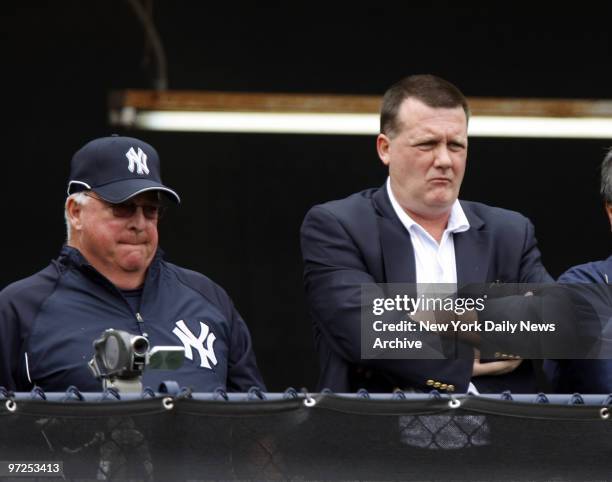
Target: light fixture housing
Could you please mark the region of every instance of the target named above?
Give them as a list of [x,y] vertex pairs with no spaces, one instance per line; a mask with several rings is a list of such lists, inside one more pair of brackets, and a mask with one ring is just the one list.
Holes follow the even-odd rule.
[[[375,135],[379,133],[379,116],[380,96],[232,93],[222,92],[126,90],[112,93],[110,100],[110,125],[146,130],[201,132],[221,132],[352,135]],[[474,98],[468,99],[471,111],[468,134],[473,137],[565,138],[612,139],[612,101],[605,100]]]

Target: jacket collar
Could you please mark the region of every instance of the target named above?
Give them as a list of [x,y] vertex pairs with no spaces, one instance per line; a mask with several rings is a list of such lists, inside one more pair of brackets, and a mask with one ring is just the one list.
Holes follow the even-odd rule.
[[[381,247],[385,272],[385,282],[392,283],[416,283],[416,271],[413,246],[409,234],[393,210],[385,184],[372,195],[372,202],[378,217]],[[491,244],[490,234],[486,229],[485,221],[481,218],[471,209],[470,204],[460,201],[465,214],[470,224],[470,230],[453,234],[457,272],[457,283],[459,287],[468,284],[486,282]]]
[[[65,268],[65,269],[71,266],[75,267],[82,271],[89,271],[95,273],[105,279],[107,279],[92,266],[78,249],[67,245],[64,245],[61,250],[58,260],[59,264]],[[159,270],[160,263],[163,259],[164,253],[162,249],[158,247],[149,267],[145,279],[145,285],[148,284],[149,280],[155,276],[156,276]]]
[[384,279],[379,282],[396,283],[416,283],[416,272],[414,252],[409,232],[405,228],[395,213],[387,193],[385,184],[373,194],[372,201],[377,214],[384,271]]
[[[386,184],[384,184],[379,189],[375,191],[372,197],[374,207],[377,214],[386,218],[396,220],[401,226],[401,224],[391,204],[386,188]],[[470,229],[478,230],[483,229],[485,225],[485,221],[481,218],[472,210],[468,204],[461,200],[459,200],[466,216],[470,224]]]
[[605,282],[612,285],[612,256],[610,256],[603,262],[602,267],[602,277],[604,281]]
[[490,255],[491,255],[491,233],[485,228],[485,222],[470,209],[469,206],[462,202],[462,206],[471,226],[470,230],[460,233],[456,233],[453,238],[454,244],[457,273],[457,285],[460,287],[470,284],[485,283],[487,280]]

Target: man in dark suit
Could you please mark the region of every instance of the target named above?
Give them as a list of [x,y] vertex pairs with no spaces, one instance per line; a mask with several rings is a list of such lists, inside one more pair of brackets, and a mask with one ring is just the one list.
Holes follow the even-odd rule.
[[343,393],[366,387],[369,391],[386,392],[394,388],[466,392],[472,376],[480,376],[479,389],[498,391],[501,385],[514,391],[533,390],[531,365],[521,360],[502,360],[487,364],[469,359],[435,360],[362,359],[360,349],[361,285],[375,283],[451,283],[460,286],[472,283],[536,283],[552,281],[541,262],[532,224],[518,213],[458,199],[466,164],[468,142],[467,131],[469,112],[466,99],[456,87],[444,80],[430,75],[415,75],[401,80],[386,91],[381,108],[381,132],[377,138],[377,154],[390,171],[386,185],[313,207],[306,216],[301,231],[305,286],[314,326],[315,342],[321,366],[319,386]]

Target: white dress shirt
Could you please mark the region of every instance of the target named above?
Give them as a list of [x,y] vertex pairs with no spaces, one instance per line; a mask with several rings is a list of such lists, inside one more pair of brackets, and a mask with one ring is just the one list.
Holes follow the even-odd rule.
[[[386,185],[387,190],[393,209],[409,233],[413,247],[415,260],[416,278],[417,284],[438,283],[453,284],[451,292],[456,291],[457,276],[453,234],[467,231],[471,226],[458,200],[453,203],[447,226],[443,233],[441,240],[439,244],[425,229],[411,218],[400,205],[394,195],[388,177]],[[479,394],[476,388],[470,381],[467,393]],[[418,295],[423,290],[417,288]]]
[[456,265],[453,234],[467,231],[471,227],[458,200],[453,203],[447,226],[443,233],[441,240],[439,244],[425,229],[411,218],[400,205],[393,194],[390,183],[390,177],[387,181],[387,190],[390,200],[395,212],[410,235],[414,251],[417,283],[450,283],[456,285],[457,281]]

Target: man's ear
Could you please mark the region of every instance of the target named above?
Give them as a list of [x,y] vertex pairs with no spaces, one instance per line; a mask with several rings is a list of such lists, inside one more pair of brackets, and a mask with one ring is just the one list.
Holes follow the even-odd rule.
[[388,136],[382,133],[380,133],[377,138],[376,143],[377,152],[380,158],[384,165],[389,166],[390,160],[389,150],[390,148],[390,140]]
[[66,209],[67,217],[70,223],[71,228],[79,231],[82,227],[82,220],[83,206],[76,202],[74,198],[69,198],[66,202]]
[[611,229],[612,231],[612,203],[608,202],[605,205],[606,212],[607,212],[610,223]]

